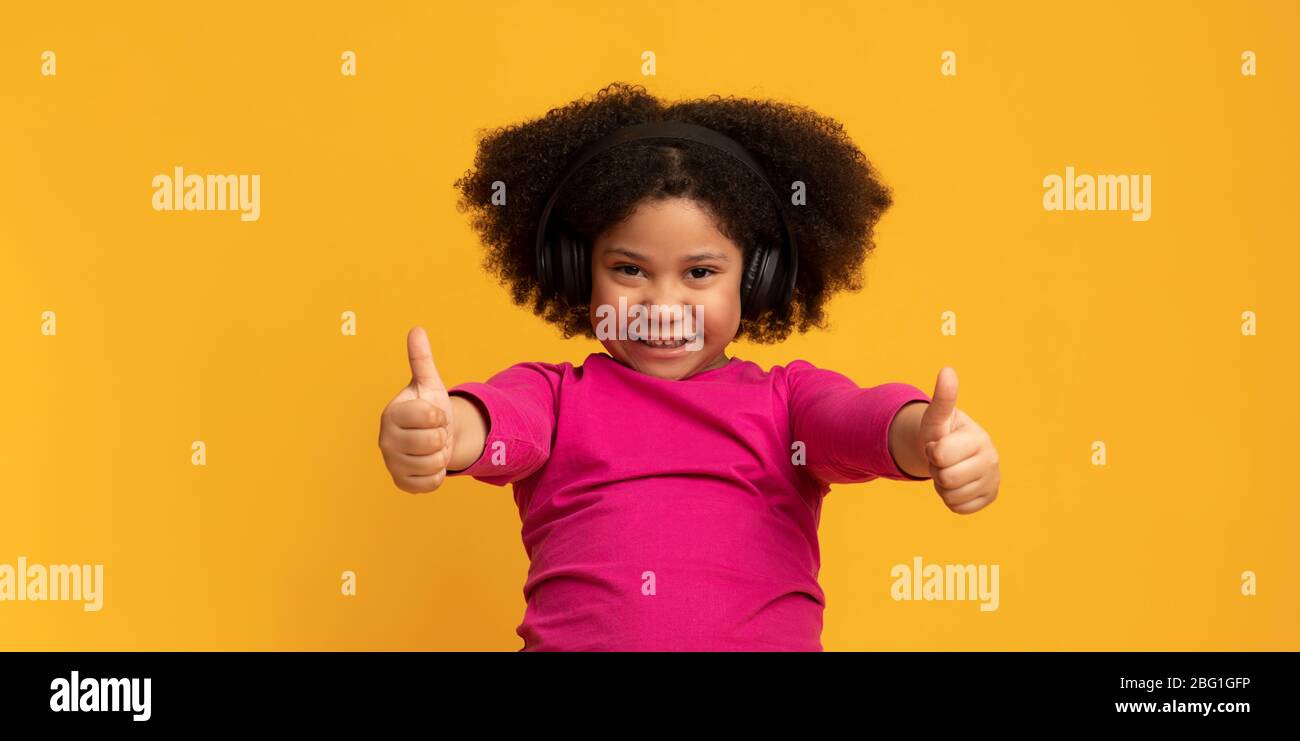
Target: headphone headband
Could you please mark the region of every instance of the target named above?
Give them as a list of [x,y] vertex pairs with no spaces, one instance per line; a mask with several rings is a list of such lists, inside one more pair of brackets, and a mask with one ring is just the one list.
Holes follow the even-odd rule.
[[[538,276],[544,291],[554,289],[553,268],[564,270],[574,266],[554,265],[555,257],[549,254],[547,235],[551,213],[570,178],[594,157],[616,146],[630,142],[659,139],[691,141],[710,146],[731,156],[743,164],[765,184],[773,199],[783,240],[779,256],[769,248],[754,247],[762,252],[753,264],[757,272],[748,281],[754,294],[742,297],[749,303],[745,315],[754,318],[762,309],[775,305],[782,307],[787,306],[792,296],[797,268],[797,251],[792,230],[784,215],[780,193],[752,154],[732,138],[710,128],[681,121],[671,120],[630,125],[616,130],[583,149],[564,170],[542,211],[536,237],[536,248]],[[778,267],[785,272],[778,286]],[[587,266],[575,266],[580,271]]]

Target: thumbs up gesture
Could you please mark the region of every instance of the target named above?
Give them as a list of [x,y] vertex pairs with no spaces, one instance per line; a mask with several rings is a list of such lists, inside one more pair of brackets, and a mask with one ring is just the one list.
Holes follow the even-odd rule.
[[407,336],[408,355],[412,376],[411,380],[386,407],[381,416],[379,446],[384,456],[385,464],[399,489],[412,493],[430,492],[438,488],[444,480],[453,449],[453,409],[447,392],[434,363],[427,334],[422,327],[414,327]]
[[996,498],[1000,482],[999,457],[988,433],[956,406],[957,390],[957,376],[954,369],[946,367],[939,372],[931,402],[922,414],[917,431],[919,445],[924,451],[934,487],[950,510],[960,514],[969,514],[985,507]]

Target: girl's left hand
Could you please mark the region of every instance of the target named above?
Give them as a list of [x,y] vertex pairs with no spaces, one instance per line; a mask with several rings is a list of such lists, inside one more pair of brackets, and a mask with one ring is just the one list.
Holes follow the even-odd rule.
[[928,461],[933,485],[948,508],[957,514],[968,514],[980,510],[996,499],[1000,483],[999,456],[988,433],[964,412],[956,408],[957,379],[955,370],[945,367],[940,371],[931,403],[925,409],[918,429],[919,441]]

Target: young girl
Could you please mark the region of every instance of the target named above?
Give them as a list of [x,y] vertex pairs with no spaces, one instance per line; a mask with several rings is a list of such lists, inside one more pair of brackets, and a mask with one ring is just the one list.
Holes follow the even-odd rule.
[[[521,362],[483,381],[443,386],[424,329],[414,328],[407,339],[413,381],[383,411],[379,446],[397,487],[409,492],[434,491],[448,475],[467,475],[494,485],[512,484],[531,566],[524,587],[523,650],[819,650],[825,597],[819,586],[818,515],[830,485],[876,479],[930,480],[952,512],[971,513],[994,501],[1000,480],[997,454],[987,433],[956,406],[956,375],[949,367],[940,371],[933,398],[903,382],[861,388],[845,376],[798,359],[769,371],[726,352],[738,337],[767,344],[824,324],[823,306],[834,292],[859,289],[862,264],[874,246],[871,233],[892,197],[838,123],[804,108],[768,101],[712,97],[665,106],[639,86],[615,84],[536,120],[498,130],[482,138],[474,167],[456,184],[488,251],[485,266],[567,337],[580,333],[600,340],[607,353],[591,353],[582,365]],[[681,137],[615,139],[646,125]],[[658,321],[627,320],[627,307],[664,309]]]

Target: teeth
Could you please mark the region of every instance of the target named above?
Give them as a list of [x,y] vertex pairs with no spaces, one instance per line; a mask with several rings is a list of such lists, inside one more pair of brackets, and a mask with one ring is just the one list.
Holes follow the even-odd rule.
[[644,339],[639,339],[638,341],[653,347],[677,347],[685,344],[695,338],[678,338],[680,339],[670,340],[662,339],[658,340]]

